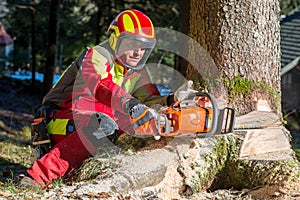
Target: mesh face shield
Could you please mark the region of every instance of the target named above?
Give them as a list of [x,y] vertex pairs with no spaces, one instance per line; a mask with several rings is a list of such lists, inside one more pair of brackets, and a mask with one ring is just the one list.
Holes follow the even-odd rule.
[[[125,34],[124,34],[119,37],[117,42],[115,51],[116,59],[123,65],[131,69],[138,70],[143,68],[153,49],[156,43],[156,41],[138,37],[135,37],[131,35]],[[141,55],[136,55],[139,54]]]

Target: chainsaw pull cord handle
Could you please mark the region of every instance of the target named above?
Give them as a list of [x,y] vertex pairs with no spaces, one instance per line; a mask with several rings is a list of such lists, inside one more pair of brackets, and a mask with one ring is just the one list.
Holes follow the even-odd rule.
[[[158,133],[159,135],[164,134],[169,134],[171,131],[170,124],[168,119],[166,115],[164,114],[158,114],[157,117],[157,123]],[[165,130],[162,134],[160,127],[162,125],[166,126],[165,127]],[[161,118],[164,118],[162,121]]]

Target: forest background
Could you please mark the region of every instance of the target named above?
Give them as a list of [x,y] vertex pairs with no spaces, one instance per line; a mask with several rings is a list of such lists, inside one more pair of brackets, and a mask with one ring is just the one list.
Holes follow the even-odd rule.
[[[59,74],[87,47],[93,46],[106,39],[107,37],[106,31],[110,23],[118,13],[126,9],[135,8],[145,12],[152,20],[155,26],[171,29],[178,31],[182,31],[182,5],[187,1],[181,0],[164,1],[160,0],[153,1],[147,0],[118,0],[113,1],[101,0],[0,0],[0,22],[5,25],[6,30],[14,40],[14,51],[10,58],[10,63],[8,68],[0,69],[0,73],[19,71],[30,71],[50,74],[43,84],[33,79],[21,86],[19,82],[14,82],[12,87],[7,86],[12,83],[5,82],[0,84],[0,94],[5,93],[11,93],[11,90],[15,90],[14,94],[19,94],[19,91],[26,90],[22,98],[23,108],[15,106],[20,99],[6,99],[6,101],[0,100],[0,107],[9,107],[9,110],[23,109],[37,102],[28,102],[32,99],[26,97],[33,94],[39,96],[34,100],[38,101],[51,86],[53,77],[51,74]],[[184,71],[185,69],[180,68],[177,56],[168,52],[156,50],[151,56],[150,61],[170,66],[180,71]],[[25,119],[27,116],[19,116],[20,121],[16,122],[7,121],[0,119],[0,132],[19,134],[20,132],[29,133],[29,131],[20,130],[22,124],[21,119]],[[280,8],[282,17],[300,6],[300,0],[280,0]],[[300,112],[296,111],[289,115],[292,123],[298,123],[300,118]],[[12,163],[22,163],[26,161],[18,161],[16,157],[4,161],[0,159],[1,166],[8,165],[8,160]],[[6,146],[6,149],[12,150],[10,155],[14,154],[18,155],[27,151],[20,151],[20,147],[15,149]],[[299,126],[291,124],[286,124],[290,130],[300,132]],[[3,170],[0,179],[1,179],[11,172],[8,170]],[[0,141],[6,141],[8,133],[0,136]],[[296,147],[295,150],[300,158],[300,148]],[[283,110],[284,115],[291,112]],[[22,142],[22,137],[17,138]],[[12,143],[6,143],[13,147]],[[52,45],[56,47],[51,50]],[[9,128],[6,124],[12,125]]]

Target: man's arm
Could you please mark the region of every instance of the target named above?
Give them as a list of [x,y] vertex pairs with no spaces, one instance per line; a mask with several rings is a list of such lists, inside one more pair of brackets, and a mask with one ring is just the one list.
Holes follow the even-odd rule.
[[95,97],[98,101],[110,107],[115,110],[117,110],[124,113],[125,103],[135,98],[114,82],[113,81],[113,77],[110,72],[111,64],[108,59],[97,51],[91,47],[87,53],[86,57],[83,61],[81,66],[82,76],[91,92]]
[[155,105],[167,106],[171,105],[174,101],[174,97],[173,94],[171,94],[167,96],[161,96],[161,95],[157,87],[151,80],[151,74],[145,69],[140,71],[140,77],[136,84],[135,89],[132,95],[138,99],[143,103],[150,107],[152,107]]
[[167,106],[171,105],[174,101],[174,96],[172,95],[165,96],[161,96],[155,84],[149,83],[148,84],[140,86],[140,87],[136,89],[132,95],[141,101],[141,102],[150,107],[152,107],[155,105]]
[[90,90],[98,101],[110,107],[114,110],[127,114],[131,117],[132,121],[132,125],[134,129],[135,129],[151,120],[155,117],[153,113],[150,108],[141,103],[136,98],[129,94],[120,86],[113,82],[113,77],[110,71],[111,67],[108,59],[104,56],[94,49],[90,49],[87,53],[86,57],[82,63],[82,74],[83,78],[86,82]]

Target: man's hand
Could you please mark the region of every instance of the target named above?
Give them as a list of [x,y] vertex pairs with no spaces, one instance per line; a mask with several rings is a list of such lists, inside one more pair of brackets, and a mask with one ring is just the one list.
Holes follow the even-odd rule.
[[175,101],[179,100],[183,100],[193,94],[197,93],[199,91],[194,90],[193,87],[193,82],[194,81],[190,80],[186,83],[185,83],[176,90],[174,94],[174,99]]
[[135,105],[130,109],[129,113],[132,119],[132,121],[133,129],[135,130],[139,127],[152,120],[156,118],[157,113],[155,110],[150,108],[143,104],[140,103]]

